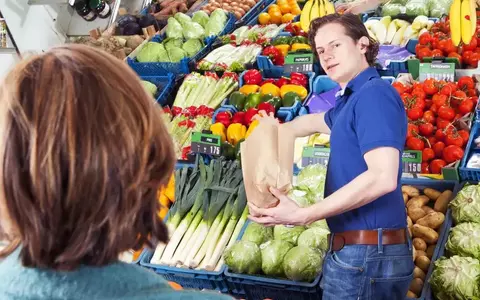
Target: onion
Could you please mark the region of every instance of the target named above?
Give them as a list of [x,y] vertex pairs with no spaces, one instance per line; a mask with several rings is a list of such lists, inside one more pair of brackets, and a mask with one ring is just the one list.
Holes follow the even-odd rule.
[[254,0],[246,0],[243,2],[247,4],[251,7],[250,8],[254,6],[256,3]]

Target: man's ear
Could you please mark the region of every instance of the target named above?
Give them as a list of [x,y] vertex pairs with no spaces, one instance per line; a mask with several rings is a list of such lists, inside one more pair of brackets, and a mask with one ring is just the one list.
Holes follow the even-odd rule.
[[370,46],[370,42],[368,37],[364,36],[360,38],[357,43],[357,48],[358,46],[363,55],[364,54],[366,53],[369,46]]

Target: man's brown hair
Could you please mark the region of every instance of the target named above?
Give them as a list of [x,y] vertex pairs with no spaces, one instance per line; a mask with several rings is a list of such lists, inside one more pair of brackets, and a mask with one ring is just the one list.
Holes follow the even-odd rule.
[[315,52],[317,47],[315,42],[315,38],[320,28],[327,24],[334,23],[342,25],[345,31],[345,34],[350,37],[353,41],[358,42],[360,38],[365,37],[369,38],[369,45],[365,54],[366,60],[370,66],[374,66],[379,50],[379,43],[369,36],[367,29],[358,16],[350,13],[345,14],[341,14],[335,13],[316,19],[310,23],[309,34],[309,41],[312,46]]
[[60,270],[72,270],[81,265],[101,266],[116,261],[121,252],[139,248],[150,239],[166,242],[168,236],[166,227],[157,216],[160,205],[156,198],[159,187],[166,184],[174,168],[175,159],[172,141],[162,118],[161,107],[147,94],[138,77],[125,63],[99,50],[78,45],[59,47],[19,63],[6,77],[0,88],[0,207],[3,206],[12,229],[10,233],[12,245],[2,255],[9,255],[18,244],[21,248],[20,257],[24,266]]

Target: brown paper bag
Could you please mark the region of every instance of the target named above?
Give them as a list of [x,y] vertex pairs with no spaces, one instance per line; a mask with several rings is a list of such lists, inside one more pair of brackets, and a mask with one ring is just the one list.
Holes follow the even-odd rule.
[[293,173],[294,145],[294,135],[284,126],[277,124],[269,124],[265,122],[261,122],[252,133],[241,145],[242,168],[247,198],[247,200],[258,207],[265,208],[276,206],[278,201],[269,191],[269,187],[274,187],[285,193],[291,189]]

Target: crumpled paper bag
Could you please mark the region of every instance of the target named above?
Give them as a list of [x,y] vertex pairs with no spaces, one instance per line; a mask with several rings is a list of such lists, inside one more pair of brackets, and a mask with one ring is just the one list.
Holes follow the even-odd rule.
[[261,122],[241,145],[241,153],[242,169],[246,193],[248,201],[261,208],[268,208],[276,206],[278,201],[269,191],[269,187],[274,187],[286,193],[290,190],[292,186],[295,137],[289,129],[279,124],[273,124],[266,122]]

